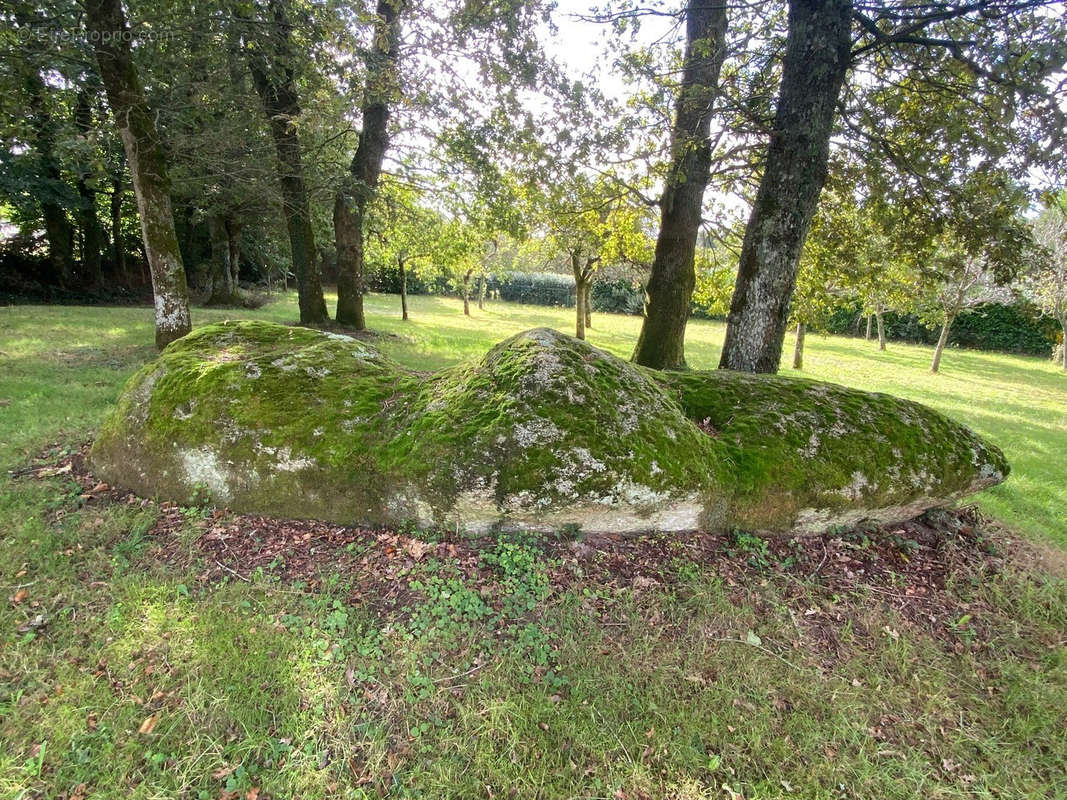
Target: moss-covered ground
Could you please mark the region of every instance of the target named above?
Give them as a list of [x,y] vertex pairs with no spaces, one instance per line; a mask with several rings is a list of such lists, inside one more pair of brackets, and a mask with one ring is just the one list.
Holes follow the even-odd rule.
[[[740,535],[722,546],[731,568],[697,558],[684,544],[658,553],[669,574],[653,581],[616,554],[607,565],[595,547],[571,564],[532,538],[496,541],[477,559],[477,575],[445,546],[374,541],[374,558],[396,558],[366,586],[324,563],[310,580],[285,578],[286,550],[255,570],[225,558],[232,520],[190,502],[181,508],[100,499],[63,470],[62,454],[91,437],[128,376],[154,355],[148,309],[4,308],[0,318],[0,727],[0,798],[248,798],[391,797],[777,798],[1064,797],[1067,756],[1067,598],[1062,552],[1067,543],[1067,376],[1042,360],[952,351],[936,377],[927,373],[930,349],[893,344],[884,355],[863,341],[809,336],[808,375],[925,402],[972,426],[1004,449],[1014,468],[1008,483],[980,497],[980,504],[1043,549],[1040,557],[995,531],[929,595],[912,595],[906,564],[944,560],[957,544],[899,536],[891,569],[874,585],[838,556],[871,547],[861,534],[835,544],[827,556],[795,557]],[[477,356],[508,334],[543,324],[569,331],[570,311],[495,305],[464,319],[457,301],[412,297],[412,323],[401,323],[396,298],[373,296],[368,303],[370,325],[391,334],[378,343],[395,359],[415,368],[434,368]],[[639,326],[634,318],[594,315],[593,343],[626,356]],[[692,365],[711,368],[717,359],[722,326],[696,321],[688,342]],[[296,305],[289,299],[255,312],[194,311],[195,323],[235,316],[289,321]],[[371,543],[354,536],[344,554],[356,564],[371,556]],[[318,547],[314,528],[290,546],[306,554]],[[987,566],[981,554],[998,550],[1005,558]],[[239,532],[257,542],[257,529],[247,521]],[[197,540],[212,535],[210,552]]]

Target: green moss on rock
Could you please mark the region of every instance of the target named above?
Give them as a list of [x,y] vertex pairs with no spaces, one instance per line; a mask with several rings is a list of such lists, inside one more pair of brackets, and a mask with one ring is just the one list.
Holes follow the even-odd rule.
[[571,337],[544,328],[527,331],[498,344],[482,360],[424,377],[406,370],[364,342],[332,334],[257,321],[209,325],[176,342],[131,379],[93,448],[92,459],[103,478],[138,491],[181,502],[205,490],[234,510],[366,524],[450,525],[476,533],[498,525],[547,529],[573,523],[590,530],[626,531],[704,527],[817,530],[839,521],[901,518],[1002,480],[1008,469],[1002,455],[967,429],[930,409],[891,397],[808,381],[731,373],[660,373],[641,369]]

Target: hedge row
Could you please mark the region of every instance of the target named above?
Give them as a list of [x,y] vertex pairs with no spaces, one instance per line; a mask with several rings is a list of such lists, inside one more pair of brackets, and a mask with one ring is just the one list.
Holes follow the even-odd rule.
[[[949,339],[949,344],[968,348],[1048,357],[1060,334],[1059,325],[1053,320],[1041,316],[1031,304],[1021,302],[1013,305],[988,304],[963,312],[954,322]],[[887,339],[928,344],[936,343],[940,332],[938,328],[925,325],[914,315],[889,312],[883,316]],[[858,305],[841,306],[832,316],[827,327],[828,332],[849,335],[864,335],[866,326],[866,318]]]
[[[954,322],[949,344],[969,348],[1049,357],[1061,334],[1057,322],[1040,316],[1034,307],[1024,302],[1009,306],[989,304],[965,312]],[[489,276],[486,289],[491,296],[513,302],[543,306],[572,308],[575,304],[575,284],[573,276],[559,273],[527,273],[515,272]],[[592,292],[593,310],[598,312],[642,314],[645,288],[628,280],[595,281]],[[923,324],[916,316],[888,312],[884,317],[887,339],[934,345],[940,330]],[[840,306],[830,318],[827,332],[848,335],[864,335],[867,320],[858,304]],[[456,289],[444,275],[428,282],[413,274],[408,274],[408,290],[410,294],[457,295]],[[373,291],[399,293],[399,275],[395,268],[384,267],[369,271],[368,284]],[[692,312],[695,317],[721,319],[722,317],[695,305]]]

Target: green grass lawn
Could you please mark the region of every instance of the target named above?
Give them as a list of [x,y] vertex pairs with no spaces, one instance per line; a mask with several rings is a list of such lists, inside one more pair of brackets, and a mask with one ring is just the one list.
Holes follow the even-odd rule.
[[[648,539],[644,558],[603,545],[575,547],[522,535],[486,542],[482,554],[456,553],[449,543],[353,534],[334,560],[292,578],[293,565],[322,545],[314,529],[256,568],[225,558],[227,534],[255,549],[273,542],[262,525],[205,508],[98,500],[65,473],[7,477],[49,450],[45,465],[90,438],[129,374],[153,355],[149,308],[0,308],[0,315],[0,685],[0,798],[512,798],[1007,798],[1067,797],[1067,582],[1034,551],[993,530],[977,539],[899,540],[879,550],[861,534],[806,551],[783,540],[774,552],[745,536],[724,540],[713,559],[698,558],[691,542]],[[928,373],[930,348],[892,344],[886,354],[865,341],[810,336],[805,375],[925,401],[975,428],[1005,449],[1015,469],[1008,483],[979,497],[981,507],[1033,541],[1067,548],[1067,375],[1041,360],[951,350],[938,377]],[[370,296],[367,315],[387,351],[411,367],[430,368],[476,356],[512,332],[543,324],[570,330],[571,312],[493,303],[467,320],[457,300],[413,297],[411,322],[401,322],[396,297]],[[636,318],[595,314],[592,343],[628,356],[640,323]],[[710,369],[717,363],[724,327],[695,320],[687,342],[691,366]],[[292,297],[253,312],[194,311],[197,324],[236,316],[291,321],[296,307]],[[916,595],[910,577],[920,563],[945,572]],[[879,579],[855,572],[859,563],[879,566]],[[204,549],[205,535],[223,535],[217,550]]]

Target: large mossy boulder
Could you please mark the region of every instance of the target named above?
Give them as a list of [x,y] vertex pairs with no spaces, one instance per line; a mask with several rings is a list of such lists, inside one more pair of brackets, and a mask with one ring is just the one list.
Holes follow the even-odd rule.
[[100,476],[120,486],[179,502],[206,494],[238,511],[329,520],[345,524],[445,526],[476,534],[497,526],[548,529],[573,526],[595,531],[681,530],[690,528],[817,531],[841,523],[903,519],[1004,480],[1008,467],[1002,453],[963,426],[928,408],[892,397],[806,380],[725,372],[662,373],[643,369],[549,328],[523,332],[497,345],[482,360],[426,375],[406,370],[369,344],[345,336],[260,322],[207,325],[173,344],[131,379],[92,449],[92,461]]

